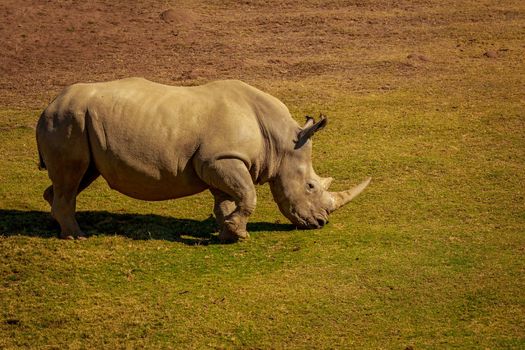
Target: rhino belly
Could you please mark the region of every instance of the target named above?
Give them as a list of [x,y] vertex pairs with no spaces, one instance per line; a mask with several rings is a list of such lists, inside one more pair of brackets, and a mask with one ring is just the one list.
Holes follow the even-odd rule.
[[161,135],[144,135],[143,129],[139,130],[123,125],[111,125],[111,123],[89,123],[89,136],[90,148],[94,162],[101,175],[108,183],[110,187],[126,195],[137,199],[154,201],[178,198],[195,194],[208,188],[207,184],[202,181],[195,172],[192,162],[192,157],[197,146],[191,138],[165,137]]
[[151,201],[158,201],[178,198],[195,194],[209,188],[197,175],[190,163],[190,165],[176,171],[169,169],[160,168],[155,164],[149,164],[144,162],[140,164],[126,162],[119,158],[118,155],[111,152],[107,152],[103,154],[98,153],[94,160],[97,167],[103,177],[111,188],[133,198]]

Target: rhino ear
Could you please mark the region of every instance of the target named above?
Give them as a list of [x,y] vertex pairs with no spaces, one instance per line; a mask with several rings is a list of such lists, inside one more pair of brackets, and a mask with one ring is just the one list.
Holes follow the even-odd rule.
[[305,124],[302,128],[303,130],[310,127],[315,124],[315,119],[312,117],[307,115],[305,116],[306,120]]
[[295,149],[302,147],[308,140],[310,138],[314,135],[314,133],[322,129],[326,126],[327,122],[327,118],[321,113],[319,122],[315,122],[314,118],[310,117],[311,116],[306,116],[306,123],[298,134]]

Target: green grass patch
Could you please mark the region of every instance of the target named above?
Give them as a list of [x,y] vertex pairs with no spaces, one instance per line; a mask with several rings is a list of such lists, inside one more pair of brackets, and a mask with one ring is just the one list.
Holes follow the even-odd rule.
[[[58,226],[49,218],[47,205],[40,196],[48,183],[46,173],[37,171],[34,131],[31,127],[39,112],[2,110],[0,222],[2,318],[0,325],[2,347],[173,347],[264,348],[283,347],[452,348],[519,348],[524,345],[523,255],[525,250],[523,191],[523,117],[516,104],[497,103],[482,112],[456,106],[443,95],[423,96],[406,91],[357,97],[338,94],[330,111],[330,126],[315,138],[315,164],[320,174],[336,177],[335,189],[342,189],[368,175],[375,177],[369,190],[347,207],[332,215],[330,225],[319,231],[296,231],[281,217],[266,187],[259,188],[259,205],[248,226],[253,236],[247,243],[219,245],[211,215],[212,197],[207,193],[175,201],[152,203],[133,200],[109,190],[102,179],[78,197],[79,223],[91,237],[83,243],[56,240]],[[295,116],[300,115],[299,108],[291,106]]]

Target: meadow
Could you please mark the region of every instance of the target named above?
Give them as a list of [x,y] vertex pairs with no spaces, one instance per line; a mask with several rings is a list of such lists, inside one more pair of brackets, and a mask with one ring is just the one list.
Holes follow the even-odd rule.
[[[51,68],[45,59],[29,58],[31,36],[43,35],[32,31],[21,39],[17,26],[1,40],[28,46],[2,58],[13,70],[1,77],[0,120],[0,348],[84,349],[164,348],[331,349],[525,349],[525,66],[524,62],[525,6],[517,1],[400,2],[351,3],[306,1],[303,5],[224,1],[210,3],[186,2],[183,16],[158,36],[177,31],[176,42],[169,49],[179,53],[180,66],[168,69],[157,55],[149,67],[138,66],[129,52],[131,31],[119,40],[115,32],[105,32],[115,51],[114,61],[66,61]],[[133,200],[111,190],[101,178],[78,197],[77,219],[89,238],[84,241],[58,240],[58,226],[51,218],[41,192],[50,184],[45,171],[38,171],[34,126],[41,111],[62,86],[78,80],[97,80],[138,74],[163,83],[191,85],[222,78],[242,79],[282,99],[300,124],[306,115],[327,114],[328,126],[314,137],[313,163],[318,175],[335,177],[333,189],[341,191],[369,176],[374,179],[365,192],[330,217],[330,224],[319,230],[297,230],[280,214],[267,185],[258,187],[258,206],[248,225],[250,240],[233,244],[220,244],[212,216],[213,198],[208,192],[182,199],[155,203]],[[150,1],[148,9],[156,18],[142,22],[133,8],[128,11],[142,25],[161,26],[158,13],[172,3]],[[62,32],[65,44],[75,41],[89,25],[72,28],[67,19],[54,29]],[[8,60],[26,57],[28,70]],[[191,51],[191,43],[199,50],[209,49],[219,57]],[[22,18],[15,4],[7,15]],[[50,53],[49,62],[59,59]]]

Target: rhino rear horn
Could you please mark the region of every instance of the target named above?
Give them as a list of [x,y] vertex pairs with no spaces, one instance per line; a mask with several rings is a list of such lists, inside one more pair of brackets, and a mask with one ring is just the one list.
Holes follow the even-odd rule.
[[326,178],[322,178],[321,177],[320,182],[322,186],[325,191],[329,189],[330,186],[334,179],[332,177],[328,177]]
[[310,117],[311,116],[306,116],[306,123],[298,134],[295,149],[302,147],[308,140],[310,138],[314,135],[314,133],[322,129],[326,126],[327,122],[327,118],[321,113],[319,122],[315,122],[314,118]]
[[371,177],[369,177],[363,181],[363,182],[349,190],[345,191],[337,192],[330,192],[331,195],[334,201],[332,212],[338,209],[343,206],[349,202],[363,191],[369,184],[371,180]]

